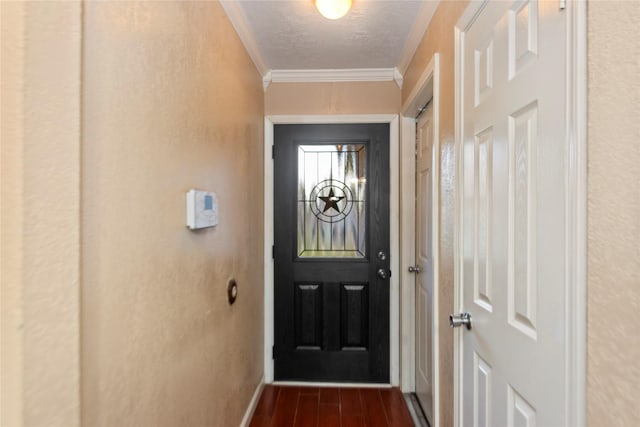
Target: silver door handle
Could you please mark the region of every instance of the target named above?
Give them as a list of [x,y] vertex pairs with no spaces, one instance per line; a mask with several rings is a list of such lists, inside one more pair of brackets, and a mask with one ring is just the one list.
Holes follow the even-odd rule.
[[416,273],[416,274],[420,273],[421,269],[416,265],[417,266],[410,266],[408,267],[408,271],[411,273]]
[[467,330],[471,330],[471,316],[467,311],[458,315],[450,314],[449,319],[450,327],[455,328],[464,325],[466,326]]
[[377,272],[377,276],[381,279],[387,279],[388,275],[387,274],[387,270],[380,268]]

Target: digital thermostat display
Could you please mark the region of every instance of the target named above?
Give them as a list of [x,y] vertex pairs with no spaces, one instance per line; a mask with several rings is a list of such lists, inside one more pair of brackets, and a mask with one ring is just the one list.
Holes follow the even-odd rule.
[[187,227],[193,230],[198,229],[216,226],[218,221],[218,210],[217,199],[215,193],[192,189],[186,193],[186,208],[187,214],[186,219]]

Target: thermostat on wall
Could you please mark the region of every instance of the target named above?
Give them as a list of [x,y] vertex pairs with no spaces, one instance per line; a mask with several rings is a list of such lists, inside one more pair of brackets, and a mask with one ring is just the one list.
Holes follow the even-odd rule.
[[192,230],[216,226],[218,221],[218,210],[217,199],[215,193],[192,189],[186,193],[186,210],[187,214],[186,219],[187,226]]

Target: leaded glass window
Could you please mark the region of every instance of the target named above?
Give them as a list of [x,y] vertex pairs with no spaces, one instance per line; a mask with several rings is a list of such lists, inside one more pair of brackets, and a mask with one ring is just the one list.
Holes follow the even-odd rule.
[[364,144],[336,144],[332,145],[298,145],[298,199],[297,252],[299,257],[317,257],[362,258],[366,257],[366,148]]

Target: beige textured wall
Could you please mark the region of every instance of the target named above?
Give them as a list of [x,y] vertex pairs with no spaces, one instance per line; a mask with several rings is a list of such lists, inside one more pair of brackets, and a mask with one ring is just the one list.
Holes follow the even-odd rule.
[[[440,152],[440,280],[439,294],[440,313],[453,312],[454,254],[455,198],[453,190],[455,175],[454,104],[454,27],[468,4],[466,1],[443,1],[438,7],[429,27],[414,56],[405,74],[402,94],[404,103],[435,53],[440,53],[440,114],[439,118]],[[440,322],[439,336],[440,384],[440,422],[442,426],[453,426],[453,334],[447,322]]]
[[81,3],[68,3],[2,2],[2,147],[2,204],[1,237],[2,285],[1,408],[0,425],[79,425],[79,287],[80,133],[80,81]]
[[279,115],[294,114],[298,115],[345,114],[397,114],[400,108],[400,90],[395,82],[340,82],[336,83],[272,83],[265,92],[265,115]]
[[637,35],[637,24],[640,20],[640,1],[615,2],[593,1],[588,4],[588,113],[589,117],[588,154],[588,383],[587,395],[588,421],[590,426],[625,426],[640,425],[640,335],[634,320],[640,311],[640,192],[640,86],[640,40]]
[[0,425],[20,425],[22,421],[22,402],[23,398],[22,383],[22,356],[23,352],[21,324],[23,316],[21,304],[22,298],[22,259],[21,254],[23,222],[22,215],[22,174],[23,124],[22,120],[24,102],[21,89],[24,84],[23,70],[24,58],[24,51],[20,48],[23,44],[24,26],[23,18],[24,8],[21,3],[0,3],[0,41],[1,45],[0,78],[1,113],[0,177],[0,319]]
[[[84,2],[82,242],[83,293],[82,298],[82,358],[83,424],[89,426],[238,426],[263,372],[263,282],[262,278],[263,216],[262,174],[263,144],[263,91],[260,77],[218,2]],[[192,187],[217,192],[219,204],[219,223],[216,228],[192,232],[185,227],[185,192]],[[239,296],[234,306],[228,306],[226,294],[227,281],[234,276],[239,283]]]

